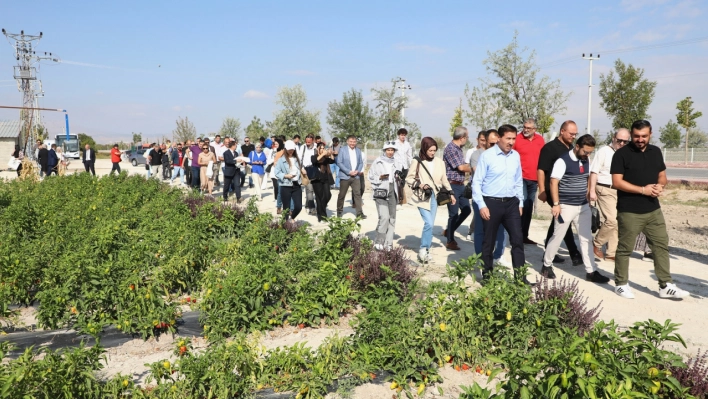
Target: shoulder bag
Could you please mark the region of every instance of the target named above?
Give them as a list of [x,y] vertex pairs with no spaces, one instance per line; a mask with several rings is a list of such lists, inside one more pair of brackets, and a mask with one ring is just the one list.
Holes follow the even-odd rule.
[[438,193],[436,196],[436,201],[438,205],[445,205],[451,202],[452,195],[451,191],[447,189],[443,186],[443,187],[438,188],[433,179],[430,173],[420,159],[418,159],[419,164],[423,167],[430,178],[433,185]]
[[420,184],[419,170],[421,165],[421,162],[418,157],[414,157],[418,162],[416,169],[413,183],[408,185],[419,202],[427,202],[430,198],[432,194],[432,190],[430,187],[427,189],[423,189]]

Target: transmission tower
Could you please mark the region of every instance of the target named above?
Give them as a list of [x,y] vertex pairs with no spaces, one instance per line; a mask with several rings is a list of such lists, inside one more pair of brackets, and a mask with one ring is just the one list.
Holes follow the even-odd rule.
[[10,33],[3,29],[1,30],[15,50],[16,59],[18,63],[14,68],[14,77],[17,82],[18,90],[23,93],[23,108],[20,115],[21,119],[21,129],[19,133],[20,147],[24,149],[24,153],[31,158],[35,157],[31,148],[38,135],[36,127],[41,123],[38,98],[44,96],[41,82],[38,78],[36,65],[43,60],[59,62],[59,58],[50,53],[36,54],[35,48],[43,35],[41,31],[38,35],[26,35],[23,30],[18,34]]

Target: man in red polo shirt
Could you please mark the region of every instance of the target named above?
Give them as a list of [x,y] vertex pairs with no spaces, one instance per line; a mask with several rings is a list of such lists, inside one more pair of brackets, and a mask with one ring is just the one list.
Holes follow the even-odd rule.
[[530,118],[524,122],[522,132],[518,134],[513,149],[519,153],[520,157],[522,172],[523,203],[522,228],[523,240],[524,244],[536,245],[537,243],[529,239],[528,237],[536,193],[538,188],[537,175],[537,170],[539,157],[541,150],[545,143],[543,136],[536,132],[536,125],[534,119]]
[[119,165],[121,161],[122,153],[119,148],[118,144],[114,144],[113,148],[111,150],[111,155],[112,169],[110,173],[108,174],[112,174],[115,170],[119,175],[121,172],[120,165]]

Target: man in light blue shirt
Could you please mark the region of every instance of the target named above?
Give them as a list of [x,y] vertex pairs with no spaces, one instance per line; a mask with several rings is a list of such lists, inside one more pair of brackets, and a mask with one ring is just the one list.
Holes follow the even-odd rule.
[[483,274],[483,281],[489,278],[493,268],[493,252],[497,235],[500,225],[504,226],[509,235],[510,241],[512,247],[511,254],[515,277],[526,284],[530,284],[525,276],[519,275],[519,270],[525,263],[521,217],[523,210],[522,172],[519,154],[513,148],[518,130],[512,125],[503,125],[498,129],[499,139],[497,145],[488,149],[481,154],[473,179],[473,200],[479,208],[484,230],[484,236],[482,248]]

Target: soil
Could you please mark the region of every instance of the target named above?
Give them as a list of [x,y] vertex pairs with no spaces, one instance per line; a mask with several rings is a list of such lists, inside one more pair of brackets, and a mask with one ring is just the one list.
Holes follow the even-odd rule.
[[[666,221],[670,239],[671,271],[675,284],[691,292],[691,297],[678,301],[660,299],[652,263],[642,260],[642,255],[635,252],[630,261],[630,282],[637,298],[629,301],[614,294],[614,282],[601,286],[584,281],[584,268],[570,266],[569,260],[554,267],[559,279],[578,279],[590,307],[600,304],[603,309],[600,316],[604,320],[614,320],[622,327],[631,326],[634,322],[652,319],[662,322],[668,319],[680,324],[678,332],[685,340],[687,347],[671,345],[677,352],[689,356],[708,349],[708,256],[708,190],[688,190],[675,188],[667,190],[662,199],[662,208]],[[173,360],[173,337],[144,340],[136,339],[108,350],[106,367],[102,372],[104,376],[133,373],[136,381],[143,384],[148,369],[145,364],[164,359]],[[446,264],[468,257],[473,253],[473,243],[465,239],[469,224],[469,218],[456,232],[461,251],[450,251],[445,248],[441,232],[447,221],[447,211],[441,208],[436,215],[432,253],[434,262],[422,267],[411,261],[424,281],[445,279]],[[337,326],[299,329],[291,326],[261,334],[259,342],[267,349],[307,341],[309,346],[316,348],[325,338],[334,334],[347,335],[354,333],[346,318]],[[405,247],[410,259],[415,260],[420,241],[422,222],[417,209],[410,205],[404,205],[397,213],[396,244]],[[471,371],[458,372],[447,366],[441,372],[444,383],[426,389],[425,398],[458,398],[461,391],[460,385],[471,385],[476,381],[484,386],[487,379]],[[542,244],[550,219],[550,207],[541,203],[532,222],[529,238]],[[392,397],[389,383],[368,383],[355,388],[352,397],[356,399]],[[361,234],[374,238],[378,214],[368,192],[364,198],[364,212],[369,218],[361,222]],[[543,249],[541,245],[525,245],[526,260],[533,265],[528,276],[532,282],[538,277]],[[270,188],[259,205],[261,211],[275,213],[275,202]],[[328,228],[303,211],[297,218],[310,224],[313,230]],[[17,321],[27,327],[35,323],[32,309],[25,309]],[[613,262],[600,260],[597,267],[607,276],[613,276]],[[110,161],[97,160],[97,172],[104,175],[110,171]],[[344,218],[354,218],[354,212],[349,203],[350,193],[346,195]],[[124,162],[123,168],[134,174],[145,173],[144,168],[130,166]],[[333,190],[328,209],[334,210],[339,192]],[[202,338],[196,338],[195,349],[200,350],[206,346]],[[479,286],[470,277],[467,282],[473,288]],[[246,189],[244,196],[247,200],[254,190]],[[559,254],[567,259],[567,251],[562,248]],[[81,162],[74,162],[71,169],[81,167]],[[510,261],[508,248],[503,258]],[[437,387],[443,388],[443,396],[439,394]],[[329,394],[327,398],[334,399],[337,394]]]

